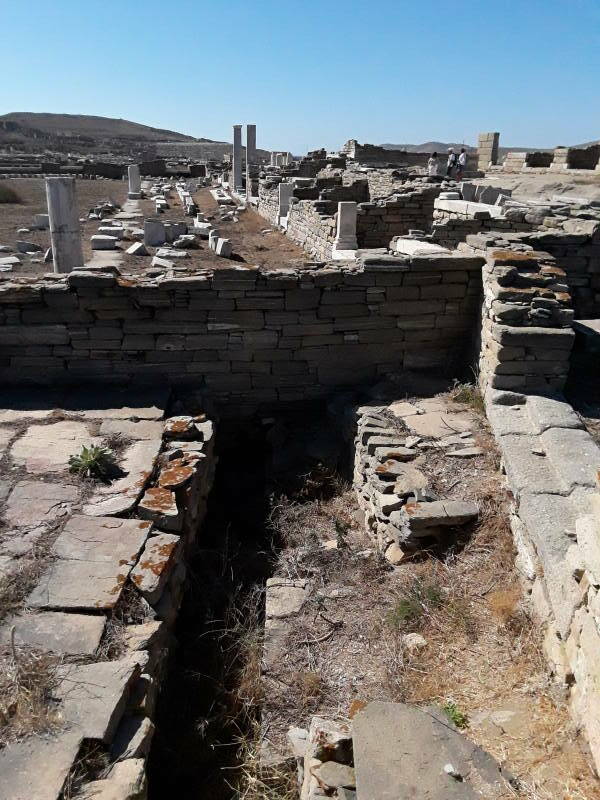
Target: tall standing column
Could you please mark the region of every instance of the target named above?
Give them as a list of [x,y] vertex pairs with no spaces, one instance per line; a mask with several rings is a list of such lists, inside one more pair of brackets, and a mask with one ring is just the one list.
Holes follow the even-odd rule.
[[139,199],[141,195],[141,183],[139,165],[128,165],[128,180],[129,184],[128,189],[128,199]]
[[256,164],[256,124],[246,124],[246,162],[249,164]]
[[75,193],[75,179],[70,177],[48,177],[46,181],[46,189],[52,252],[54,265],[54,272],[61,273],[66,273],[83,266],[83,258],[80,226]]
[[338,202],[337,223],[337,232],[334,244],[336,250],[353,250],[357,249],[357,202]]
[[233,185],[230,187],[238,192],[242,187],[242,140],[241,125],[239,124],[233,126],[233,142],[232,159]]

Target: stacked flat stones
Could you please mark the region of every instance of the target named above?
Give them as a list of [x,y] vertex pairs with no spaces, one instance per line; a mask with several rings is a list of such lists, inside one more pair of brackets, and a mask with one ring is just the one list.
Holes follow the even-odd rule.
[[391,563],[400,563],[403,552],[414,552],[438,540],[446,528],[463,524],[477,518],[478,510],[476,503],[453,500],[440,500],[428,487],[428,481],[423,472],[411,464],[423,451],[418,449],[421,438],[403,432],[398,421],[392,419],[384,406],[362,406],[356,409],[356,427],[354,473],[353,480],[360,508],[365,512],[366,529],[376,545]]
[[570,327],[573,316],[570,293],[565,280],[565,271],[557,267],[554,259],[547,253],[526,249],[521,251],[492,249],[488,253],[483,275],[484,301],[480,366],[482,381],[495,388],[560,389],[564,384],[569,370],[569,358],[574,336]]

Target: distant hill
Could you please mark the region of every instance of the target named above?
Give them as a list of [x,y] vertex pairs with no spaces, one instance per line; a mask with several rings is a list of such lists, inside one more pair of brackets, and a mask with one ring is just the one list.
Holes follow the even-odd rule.
[[[0,148],[29,153],[62,153],[73,152],[87,155],[109,153],[117,156],[150,157],[158,152],[172,157],[188,155],[196,159],[220,157],[231,150],[231,144],[204,138],[197,138],[170,130],[156,128],[125,120],[98,116],[43,113],[13,112],[0,117]],[[259,154],[267,154],[259,150]]]
[[13,122],[26,129],[40,131],[48,136],[65,137],[90,136],[96,139],[134,139],[140,141],[196,141],[193,137],[181,134],[173,131],[155,128],[126,120],[98,116],[23,112],[13,112],[0,117],[0,122]]

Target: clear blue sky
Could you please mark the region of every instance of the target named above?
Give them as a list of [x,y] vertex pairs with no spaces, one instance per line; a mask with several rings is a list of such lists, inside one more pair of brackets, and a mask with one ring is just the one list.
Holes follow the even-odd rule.
[[93,114],[124,118],[197,136],[231,141],[231,123],[257,122],[259,147],[303,152],[321,146],[338,149],[348,137],[371,143],[418,143],[430,140],[476,142],[477,131],[500,130],[502,145],[553,147],[600,138],[600,0],[469,0],[460,3],[437,0],[171,0],[26,0],[0,0],[1,59],[0,113],[26,111]]

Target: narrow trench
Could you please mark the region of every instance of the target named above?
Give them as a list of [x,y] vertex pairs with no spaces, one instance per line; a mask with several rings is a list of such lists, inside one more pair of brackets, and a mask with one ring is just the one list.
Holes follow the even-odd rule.
[[[281,460],[281,443],[273,433],[279,423],[266,428],[259,425],[220,426],[217,439],[218,462],[207,515],[198,537],[198,551],[188,565],[185,593],[174,632],[176,641],[172,648],[157,705],[156,730],[148,762],[149,800],[161,800],[168,796],[186,800],[229,800],[238,796],[235,786],[239,776],[239,737],[249,735],[251,722],[243,709],[237,706],[234,691],[237,665],[232,665],[232,655],[236,647],[235,634],[227,617],[230,607],[244,608],[243,598],[257,587],[262,587],[272,573],[278,546],[269,528],[270,494],[283,492],[291,495],[313,465],[321,461],[306,453],[311,449],[297,427],[288,420],[283,429],[295,431],[293,444],[285,448],[286,454]],[[341,459],[342,449],[326,423],[319,426],[328,442],[325,448],[334,459]]]

